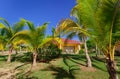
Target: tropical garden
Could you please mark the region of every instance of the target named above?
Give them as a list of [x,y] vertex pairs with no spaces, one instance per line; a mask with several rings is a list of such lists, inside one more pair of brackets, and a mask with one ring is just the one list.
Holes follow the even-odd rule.
[[[51,33],[52,31],[52,35],[47,35],[46,32],[46,28],[50,24],[46,22],[40,26],[36,26],[35,24],[28,20],[24,19],[20,19],[20,21],[12,25],[5,19],[4,18],[0,18],[0,69],[0,79],[46,79],[44,78],[53,79],[119,79],[120,77],[120,22],[120,0],[76,0],[76,4],[72,9],[70,14],[71,18],[62,19],[58,24],[56,28],[52,28]],[[81,47],[81,49],[78,54],[62,54],[62,50],[58,47],[57,43],[61,43],[63,41],[59,40],[64,36],[66,36],[66,38],[71,39],[75,37],[78,37],[80,42],[82,42]],[[24,29],[27,27],[29,29]]]

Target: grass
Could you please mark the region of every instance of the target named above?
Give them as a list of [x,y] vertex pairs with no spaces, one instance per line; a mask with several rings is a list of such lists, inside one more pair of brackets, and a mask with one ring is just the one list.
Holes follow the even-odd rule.
[[[26,78],[31,79],[108,79],[109,77],[109,75],[106,69],[105,64],[103,59],[97,58],[96,58],[94,54],[91,54],[92,64],[93,64],[93,68],[89,68],[85,67],[86,63],[85,65],[86,60],[84,54],[80,54],[82,55],[63,55],[61,58],[55,59],[48,63],[38,63],[36,68],[29,73],[28,72],[26,74],[26,70],[27,71],[29,70],[31,66],[31,62],[24,62],[18,61],[18,59],[13,61],[12,63],[8,64],[6,62],[6,58],[8,57],[4,56],[0,56],[0,68],[7,69],[5,68],[17,69],[15,70],[22,72],[18,74],[19,78],[17,79],[28,79]],[[116,59],[117,61],[117,65],[119,69],[118,70],[120,69],[120,57],[116,57],[115,61]],[[118,71],[119,77],[120,79],[120,71]]]

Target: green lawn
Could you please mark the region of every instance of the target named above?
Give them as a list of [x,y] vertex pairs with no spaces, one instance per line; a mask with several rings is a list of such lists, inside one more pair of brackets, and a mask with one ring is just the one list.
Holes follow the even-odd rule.
[[[80,55],[63,55],[61,58],[55,59],[48,63],[38,63],[36,68],[30,72],[26,72],[30,70],[31,66],[31,62],[22,62],[18,60],[15,60],[11,63],[10,64],[5,62],[6,58],[5,56],[0,56],[0,68],[7,69],[15,69],[13,70],[18,71],[17,78],[19,75],[19,79],[25,79],[23,78],[30,79],[108,79],[109,75],[108,74],[105,66],[104,59],[96,58],[92,53],[91,56],[93,64],[93,68],[89,68],[85,67],[85,62],[86,60],[84,55],[82,54]],[[120,57],[116,57],[117,63],[119,69],[118,70],[120,69]],[[119,75],[120,78],[120,71],[118,71]],[[22,59],[21,57],[17,59]]]

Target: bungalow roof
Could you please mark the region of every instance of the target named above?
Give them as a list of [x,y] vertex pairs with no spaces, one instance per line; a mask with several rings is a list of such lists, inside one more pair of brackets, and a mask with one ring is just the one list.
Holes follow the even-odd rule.
[[72,44],[81,44],[79,41],[68,39],[63,38],[61,39],[63,43]]

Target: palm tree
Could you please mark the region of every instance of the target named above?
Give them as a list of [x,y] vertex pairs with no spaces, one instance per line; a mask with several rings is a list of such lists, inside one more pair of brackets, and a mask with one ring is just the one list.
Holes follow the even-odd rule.
[[1,39],[1,44],[2,44],[4,48],[8,46],[9,48],[9,50],[7,62],[11,62],[11,55],[13,48],[13,43],[15,42],[11,41],[10,43],[11,38],[18,32],[22,30],[24,25],[24,20],[22,19],[21,18],[20,22],[18,22],[12,26],[3,18],[0,18],[1,21],[0,26],[1,30],[0,28],[1,34],[0,38],[1,36],[0,41]]
[[73,8],[72,13],[73,11],[73,16],[77,17],[75,18],[80,18],[81,24],[87,27],[88,29],[86,33],[89,33],[91,39],[92,37],[96,42],[99,48],[104,53],[106,61],[106,66],[110,76],[110,79],[118,79],[117,73],[115,68],[114,59],[114,52],[116,47],[116,43],[120,40],[120,27],[119,29],[120,25],[120,0],[77,0],[77,5]]
[[24,30],[16,34],[11,40],[14,40],[12,39],[16,38],[24,40],[26,40],[26,41],[30,43],[28,44],[32,47],[33,55],[33,61],[32,68],[36,66],[37,63],[36,62],[38,50],[40,46],[45,38],[45,34],[46,28],[48,24],[49,23],[45,23],[41,26],[35,27],[33,23],[29,21],[25,20],[24,20],[27,25],[29,28],[29,30]]
[[[84,45],[85,51],[85,55],[87,60],[86,64],[87,62],[87,67],[92,67],[92,63],[90,57],[88,53],[87,42],[86,44],[87,36],[88,34],[84,32],[86,32],[85,29],[87,30],[85,26],[80,25],[79,21],[80,19],[81,18],[76,18],[77,21],[76,22],[71,19],[68,19],[62,20],[56,29],[56,33],[60,33],[58,34],[62,33],[64,35],[65,34],[66,35],[67,33],[68,38],[71,38],[76,35],[78,36],[81,41],[82,39],[82,41]],[[84,29],[83,31],[81,30]]]

